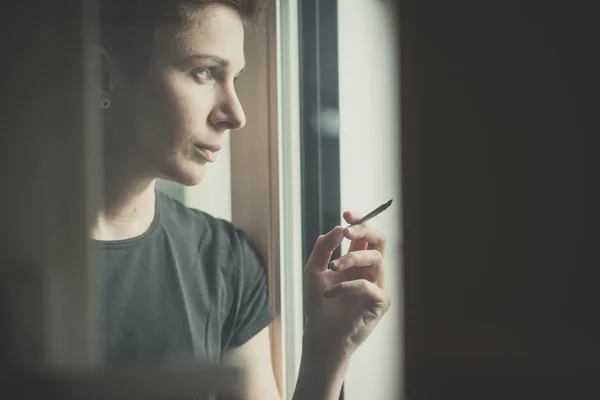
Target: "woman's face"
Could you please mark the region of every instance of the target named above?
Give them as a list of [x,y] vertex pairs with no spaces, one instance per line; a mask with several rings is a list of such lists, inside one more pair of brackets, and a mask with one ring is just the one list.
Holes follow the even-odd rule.
[[244,66],[244,31],[242,19],[236,11],[228,7],[212,5],[193,18],[193,22],[161,37],[145,74],[135,83],[128,82],[123,75],[116,78],[110,93],[111,106],[107,111],[107,134],[114,139],[108,141],[121,148],[113,152],[129,157],[143,173],[155,178],[167,179],[187,185],[195,185],[203,179],[205,163],[214,162],[218,154],[225,130],[239,129],[245,125],[245,116],[235,90],[234,83]]

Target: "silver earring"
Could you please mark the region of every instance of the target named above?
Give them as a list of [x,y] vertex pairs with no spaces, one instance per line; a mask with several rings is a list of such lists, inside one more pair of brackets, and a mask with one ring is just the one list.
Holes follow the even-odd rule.
[[110,106],[111,105],[110,100],[106,99],[102,99],[100,103],[100,106],[105,109],[108,109]]

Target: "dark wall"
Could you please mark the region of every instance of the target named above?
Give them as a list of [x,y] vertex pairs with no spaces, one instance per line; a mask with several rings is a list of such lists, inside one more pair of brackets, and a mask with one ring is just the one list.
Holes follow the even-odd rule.
[[600,382],[600,273],[598,163],[593,139],[598,130],[594,113],[598,100],[595,83],[599,6],[550,2],[499,2],[408,0],[400,2],[401,102],[404,209],[406,317],[406,376],[407,400],[419,399],[555,397],[574,398],[575,391],[590,390],[589,382]]

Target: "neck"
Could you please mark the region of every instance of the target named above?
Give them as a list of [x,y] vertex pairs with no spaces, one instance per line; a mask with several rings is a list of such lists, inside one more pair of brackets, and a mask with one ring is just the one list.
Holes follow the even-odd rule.
[[92,225],[91,235],[94,240],[120,240],[132,238],[140,235],[147,231],[152,223],[155,213],[155,179],[132,173],[126,173],[126,168],[105,168],[104,202],[97,213]]

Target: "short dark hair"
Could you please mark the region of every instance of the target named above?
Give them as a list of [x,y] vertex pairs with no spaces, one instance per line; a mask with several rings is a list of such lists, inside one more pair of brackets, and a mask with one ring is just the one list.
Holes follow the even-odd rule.
[[100,0],[100,44],[114,57],[120,62],[128,75],[134,78],[144,72],[150,60],[156,41],[157,35],[166,28],[184,22],[191,12],[198,10],[211,5],[226,5],[237,11],[245,22],[250,22],[256,18],[266,6],[267,0]]

